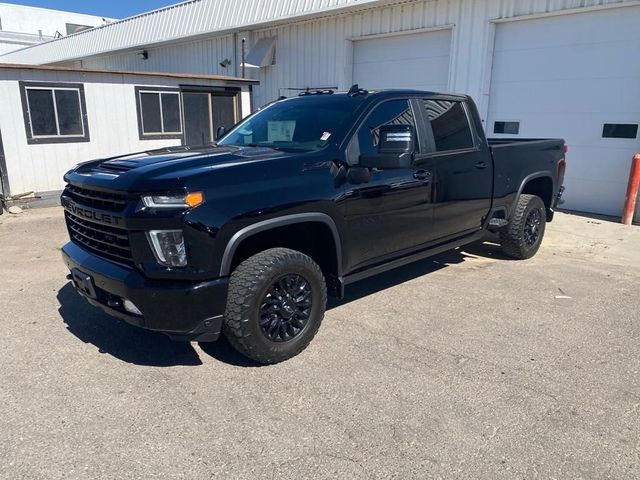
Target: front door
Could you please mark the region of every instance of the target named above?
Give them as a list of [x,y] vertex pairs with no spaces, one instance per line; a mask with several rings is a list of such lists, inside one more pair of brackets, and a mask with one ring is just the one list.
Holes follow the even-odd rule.
[[183,102],[185,135],[184,144],[196,146],[210,144],[213,140],[213,135],[210,94],[199,92],[183,92]]
[[[348,270],[356,269],[396,253],[416,247],[428,241],[432,223],[431,178],[432,173],[427,164],[408,168],[384,170],[372,169],[369,177],[359,178],[351,178],[346,187],[345,197],[346,211],[346,239],[345,243],[349,260]],[[411,125],[418,131],[411,102],[407,100],[391,100],[378,105],[367,118],[352,141],[349,151],[361,154],[376,154],[380,127],[384,125]],[[351,164],[356,162],[358,158],[349,158]],[[357,164],[352,169],[358,171]]]

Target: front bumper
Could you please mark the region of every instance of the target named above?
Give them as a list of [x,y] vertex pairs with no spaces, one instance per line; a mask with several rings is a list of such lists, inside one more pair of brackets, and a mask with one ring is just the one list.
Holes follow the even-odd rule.
[[[79,287],[74,279],[75,288],[93,305],[99,307],[109,314],[136,326],[168,334],[173,340],[196,341],[216,341],[221,331],[228,287],[228,278],[220,278],[212,281],[196,282],[176,280],[149,280],[135,270],[114,264],[92,254],[69,241],[62,249],[62,257],[68,268],[73,271],[79,271],[91,277],[92,284],[91,295]],[[143,315],[131,314],[125,310],[122,303],[124,299],[131,300]]]

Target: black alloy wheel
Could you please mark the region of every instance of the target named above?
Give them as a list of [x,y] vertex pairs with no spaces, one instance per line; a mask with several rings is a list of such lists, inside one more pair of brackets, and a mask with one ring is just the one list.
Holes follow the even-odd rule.
[[298,274],[286,274],[276,279],[262,301],[259,314],[261,332],[269,340],[275,342],[287,342],[298,336],[308,325],[312,307],[312,291],[309,282],[302,276]]
[[540,227],[542,222],[542,218],[541,213],[539,209],[535,209],[530,211],[526,219],[523,233],[525,242],[530,248],[537,243],[540,235]]

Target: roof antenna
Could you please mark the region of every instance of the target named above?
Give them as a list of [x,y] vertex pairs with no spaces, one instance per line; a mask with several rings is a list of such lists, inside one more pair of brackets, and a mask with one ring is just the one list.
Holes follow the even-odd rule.
[[368,93],[368,91],[360,88],[358,84],[355,84],[350,87],[348,94],[350,96],[355,96]]

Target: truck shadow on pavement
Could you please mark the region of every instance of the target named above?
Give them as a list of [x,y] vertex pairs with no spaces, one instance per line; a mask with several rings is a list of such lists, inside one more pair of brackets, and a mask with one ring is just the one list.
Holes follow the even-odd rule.
[[174,342],[162,334],[141,329],[111,317],[97,308],[92,306],[76,292],[74,286],[69,282],[58,291],[59,313],[70,332],[83,342],[96,346],[100,353],[108,354],[125,362],[137,365],[163,367],[180,365],[195,366],[203,364],[191,343]]
[[[203,363],[191,343],[174,342],[164,335],[138,328],[109,316],[97,308],[92,306],[76,292],[71,283],[67,283],[58,291],[59,312],[69,331],[83,342],[95,345],[100,353],[108,354],[125,362],[142,366],[165,367],[181,365],[186,366],[197,366]],[[327,307],[327,311],[406,282],[449,266],[462,263],[472,255],[498,259],[504,259],[495,245],[478,243],[465,247],[464,251],[459,249],[450,251],[347,286],[345,298],[341,300],[330,299]],[[222,336],[218,342],[198,344],[204,353],[221,362],[240,367],[260,367],[261,365],[237,353]]]

